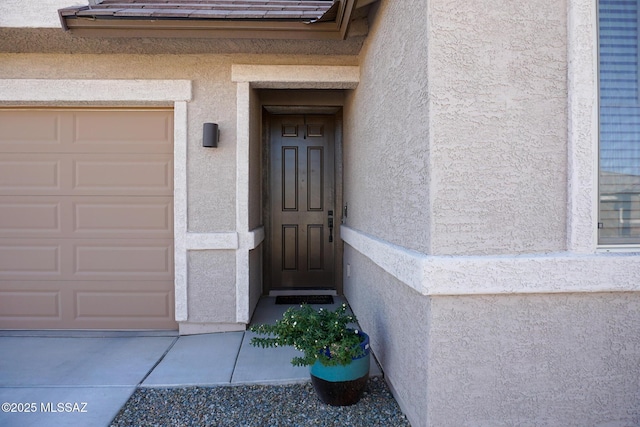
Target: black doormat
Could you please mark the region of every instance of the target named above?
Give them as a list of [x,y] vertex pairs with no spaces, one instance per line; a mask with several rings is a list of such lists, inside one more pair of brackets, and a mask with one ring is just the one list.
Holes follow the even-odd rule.
[[276,304],[281,305],[304,304],[333,304],[334,302],[332,295],[295,295],[291,296],[276,296]]

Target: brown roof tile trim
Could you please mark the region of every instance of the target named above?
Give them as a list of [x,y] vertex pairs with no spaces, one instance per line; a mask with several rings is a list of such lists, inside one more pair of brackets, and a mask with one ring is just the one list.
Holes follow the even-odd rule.
[[69,7],[59,11],[61,18],[92,18],[96,19],[105,18],[172,19],[206,19],[229,20],[295,20],[306,21],[319,19],[330,9],[334,2],[330,0],[320,1],[266,0],[136,0],[105,0],[101,3],[96,5]]

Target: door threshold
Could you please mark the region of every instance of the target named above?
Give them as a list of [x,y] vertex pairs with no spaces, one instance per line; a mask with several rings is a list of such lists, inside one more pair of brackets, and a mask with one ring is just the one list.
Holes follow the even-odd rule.
[[269,291],[269,297],[284,296],[310,295],[326,295],[337,296],[337,291],[333,289],[289,289],[285,290],[273,290]]

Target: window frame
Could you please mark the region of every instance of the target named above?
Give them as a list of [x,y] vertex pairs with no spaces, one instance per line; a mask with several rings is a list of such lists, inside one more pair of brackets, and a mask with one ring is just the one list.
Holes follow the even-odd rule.
[[[601,232],[603,223],[602,218],[601,166],[602,162],[601,149],[601,126],[602,122],[601,109],[601,62],[600,57],[601,51],[600,46],[601,42],[600,25],[600,0],[595,0],[595,7],[595,83],[596,132],[596,185],[595,189],[596,195],[595,217],[596,247],[596,251],[615,252],[637,252],[640,247],[640,237],[639,235],[636,242],[619,242],[621,243],[610,242],[602,243]],[[635,105],[640,106],[640,0],[635,0],[638,2],[636,20],[637,53],[636,58],[636,78],[637,82],[636,95],[638,102],[634,103],[629,102],[629,106]],[[621,101],[620,106],[624,105],[625,101]]]

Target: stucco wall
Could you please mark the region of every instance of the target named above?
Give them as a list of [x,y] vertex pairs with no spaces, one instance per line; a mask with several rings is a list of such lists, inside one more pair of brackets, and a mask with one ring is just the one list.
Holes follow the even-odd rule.
[[427,408],[428,366],[429,345],[428,341],[430,306],[429,298],[421,295],[399,282],[358,252],[348,247],[345,250],[345,262],[344,289],[345,294],[364,331],[370,335],[371,344],[377,359],[383,367],[386,380],[393,389],[394,394],[401,407],[414,426],[426,425]]
[[[638,386],[637,293],[595,293],[604,290],[636,290],[635,256],[597,254],[590,243],[581,248],[593,258],[588,261],[567,250],[567,229],[576,209],[567,208],[570,170],[568,164],[567,1],[508,2],[464,1],[397,2],[379,0],[361,56],[361,83],[348,98],[345,139],[345,201],[349,206],[345,255],[345,291],[364,328],[371,331],[373,346],[404,410],[415,426],[466,425],[638,425]],[[583,138],[595,129],[593,110],[582,109],[582,122],[574,121],[574,144],[591,148],[591,139]],[[404,360],[393,349],[408,335],[425,354]],[[532,268],[530,281],[520,272],[521,261],[540,259],[551,261],[541,269]],[[588,243],[595,223],[588,220],[577,239]],[[579,207],[591,213],[596,199],[580,194]],[[593,53],[588,30],[581,32],[579,46]],[[484,263],[508,266],[491,274],[479,266]],[[590,158],[580,164],[593,166],[595,151],[584,151]],[[470,296],[481,283],[482,294],[500,293],[504,295]],[[422,145],[411,144],[415,135],[425,135]],[[573,287],[583,275],[587,286]],[[593,105],[593,91],[582,95]],[[593,183],[596,171],[590,176],[579,176]],[[422,297],[406,288],[421,289]],[[377,268],[393,273],[397,280]]]
[[640,345],[637,336],[640,325],[640,296],[636,293],[605,293],[597,294],[461,297],[434,297],[431,306],[431,336],[429,348],[429,426],[501,426],[526,425],[553,426],[599,426],[620,427],[640,424]]
[[344,201],[348,206],[348,217],[344,220],[348,225],[402,246],[428,253],[430,249],[429,218],[429,160],[427,56],[426,23],[426,2],[420,0],[386,1],[382,0],[361,55],[361,81],[357,89],[348,96],[345,110],[344,163]]
[[235,323],[236,308],[235,271],[235,251],[205,251],[190,251],[188,258],[188,323]]
[[539,0],[534,2],[441,0],[432,0],[428,11],[429,31],[423,37],[429,38],[429,78],[431,102],[430,131],[432,135],[432,205],[433,219],[432,248],[434,254],[502,254],[562,251],[566,248],[567,170],[567,77],[567,18],[565,1]]
[[504,254],[561,251],[566,248],[567,162],[566,3],[548,0],[531,3],[443,1],[419,2],[392,2],[382,0],[371,24],[369,36],[361,53],[361,83],[349,99],[345,141],[345,200],[349,205],[347,224],[393,243],[430,254]]
[[[361,80],[357,88],[347,94],[344,118],[344,203],[348,207],[343,222],[350,227],[402,247],[426,253],[431,251],[429,192],[430,179],[428,66],[427,61],[427,2],[416,0],[391,1],[381,0],[374,8],[368,36],[360,56]],[[344,292],[365,331],[370,334],[373,349],[384,370],[386,379],[393,389],[395,397],[413,425],[426,425],[427,407],[427,366],[429,301],[389,274],[346,243],[344,253]]]
[[2,0],[0,18],[0,27],[18,27],[41,28],[60,28],[60,19],[58,13],[58,9],[79,5],[86,5],[90,2],[86,0],[40,0],[36,1],[22,0]]

